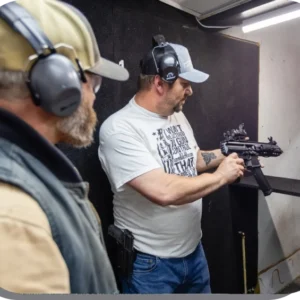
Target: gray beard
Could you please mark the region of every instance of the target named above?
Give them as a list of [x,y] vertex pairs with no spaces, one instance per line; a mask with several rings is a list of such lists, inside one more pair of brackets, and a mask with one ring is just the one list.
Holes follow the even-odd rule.
[[71,145],[76,148],[80,148],[87,147],[93,142],[93,134],[95,130],[95,126],[97,122],[97,117],[95,111],[90,107],[89,107],[83,102],[78,109],[74,113],[74,114],[68,117],[61,120],[57,125],[58,130],[61,132],[63,137],[61,142]]

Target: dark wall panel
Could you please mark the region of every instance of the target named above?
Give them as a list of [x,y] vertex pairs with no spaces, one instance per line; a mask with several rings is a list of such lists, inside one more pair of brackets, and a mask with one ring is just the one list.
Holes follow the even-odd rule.
[[[247,189],[236,186],[232,186],[229,188],[230,198],[230,209],[232,213],[233,243],[233,246],[235,250],[236,258],[236,271],[237,279],[236,292],[240,293],[244,293],[244,280],[246,283],[247,293],[254,293],[257,283],[257,275],[258,271],[257,267],[258,257],[258,230],[257,226],[258,220],[258,191],[254,189]],[[242,233],[245,237],[245,267],[243,260]],[[247,276],[245,279],[243,272],[244,268],[246,269]]]
[[[114,91],[118,83],[104,79],[96,100],[94,106],[99,120],[95,133],[95,141],[92,146],[86,149],[73,149],[64,145],[60,146],[63,150],[73,162],[80,172],[84,180],[90,182],[90,191],[89,195],[91,200],[95,206],[102,220],[104,233],[106,233],[108,225],[113,222],[112,209],[112,194],[108,180],[105,174],[101,168],[97,153],[98,149],[98,134],[99,128],[103,121],[115,111],[119,107],[114,103],[115,96]],[[113,28],[115,20],[113,15],[114,1],[71,0],[65,1],[80,9],[88,18],[93,28],[100,47],[101,54],[105,57],[112,60],[114,59],[114,45]]]
[[[104,79],[101,91],[97,97],[95,107],[99,120],[94,144],[90,148],[82,150],[73,150],[64,146],[60,146],[76,165],[85,180],[90,182],[90,197],[101,217],[106,238],[107,227],[112,221],[112,195],[108,181],[100,165],[97,154],[98,136],[98,128],[107,117],[128,103],[136,91],[136,83],[139,72],[138,66],[141,58],[151,46],[152,34],[163,33],[169,41],[182,44],[188,47],[195,67],[210,74],[209,80],[201,85],[193,85],[194,94],[185,105],[184,111],[191,124],[200,147],[205,150],[217,148],[225,130],[236,127],[243,121],[252,139],[256,139],[258,130],[258,73],[259,49],[257,45],[233,39],[217,34],[206,33],[199,29],[193,17],[155,0],[133,0],[129,1],[115,0],[94,1],[90,0],[68,0],[86,14],[95,30],[101,52],[104,56],[117,62],[123,59],[131,75],[130,79],[123,84]],[[213,293],[242,293],[241,265],[238,230],[245,230],[249,236],[257,235],[257,214],[254,209],[242,212],[246,218],[239,217],[243,198],[251,208],[252,200],[255,209],[258,195],[247,196],[248,190],[243,189],[237,194],[225,187],[204,199],[202,227],[204,235],[203,240],[211,273]],[[257,263],[257,241],[253,240],[251,251],[251,264],[248,268],[252,281],[256,281]],[[114,261],[114,252],[108,244],[111,260]]]

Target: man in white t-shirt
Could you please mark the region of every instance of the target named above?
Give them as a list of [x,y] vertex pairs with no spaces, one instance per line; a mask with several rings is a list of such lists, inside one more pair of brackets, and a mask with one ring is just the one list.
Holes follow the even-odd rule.
[[[122,279],[123,293],[145,293],[149,294],[172,293],[210,293],[210,277],[206,259],[201,243],[202,232],[201,228],[202,198],[222,186],[233,182],[245,172],[243,162],[235,153],[225,159],[220,150],[208,151],[200,150],[194,137],[192,128],[181,110],[187,98],[193,94],[190,82],[199,83],[206,81],[209,75],[194,69],[187,48],[180,45],[166,43],[161,36],[155,39],[156,43],[141,62],[141,72],[138,91],[126,106],[108,118],[100,128],[99,160],[108,177],[114,194],[114,224],[122,230],[126,229],[132,232],[137,255],[134,262],[132,276]],[[198,172],[218,167],[214,173],[205,173],[198,176]]]

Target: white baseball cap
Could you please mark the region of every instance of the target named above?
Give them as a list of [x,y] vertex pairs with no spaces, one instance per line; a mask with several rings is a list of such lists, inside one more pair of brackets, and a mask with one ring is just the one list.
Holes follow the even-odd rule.
[[179,61],[180,67],[180,72],[179,77],[188,81],[196,83],[200,83],[204,82],[209,78],[209,74],[203,72],[198,70],[194,69],[191,58],[189,52],[187,48],[181,45],[170,43],[168,44],[173,48],[177,55]]

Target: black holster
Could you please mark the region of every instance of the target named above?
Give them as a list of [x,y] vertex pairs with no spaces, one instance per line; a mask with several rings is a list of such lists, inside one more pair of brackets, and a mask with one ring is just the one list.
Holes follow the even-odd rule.
[[136,257],[136,252],[133,246],[134,238],[132,234],[129,230],[125,229],[123,231],[114,225],[110,225],[108,229],[108,234],[113,238],[116,243],[117,249],[117,270],[120,276],[124,277],[128,277],[132,274],[133,266],[134,261]]

